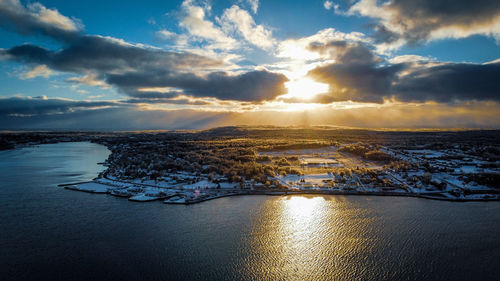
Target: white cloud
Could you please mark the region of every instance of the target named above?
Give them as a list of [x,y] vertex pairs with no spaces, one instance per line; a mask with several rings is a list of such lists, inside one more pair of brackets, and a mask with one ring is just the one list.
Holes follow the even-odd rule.
[[98,79],[96,74],[94,73],[88,73],[80,77],[71,77],[66,80],[70,82],[87,85],[90,86],[96,86],[101,88],[106,89],[110,88],[110,85],[109,85],[104,81]]
[[29,10],[33,15],[37,17],[39,21],[56,27],[68,31],[76,31],[81,29],[82,27],[80,22],[69,18],[60,14],[57,10],[53,9],[48,9],[41,4],[36,2],[27,6]]
[[325,45],[333,41],[365,42],[370,43],[369,39],[363,34],[358,32],[344,33],[331,28],[320,30],[315,34],[305,37],[284,40],[279,43],[277,49],[276,56],[285,60],[278,63],[267,65],[271,70],[280,72],[286,75],[291,80],[297,79],[303,77],[312,69],[325,65],[335,63],[335,61],[329,53],[316,51],[311,48],[312,43],[313,44]]
[[483,63],[485,64],[500,63],[500,58],[490,61]]
[[481,24],[468,26],[458,25],[452,25],[440,28],[435,30],[430,33],[430,38],[433,40],[447,38],[453,38],[457,39],[461,38],[465,38],[476,34],[488,36],[492,37],[496,40],[497,44],[500,44],[500,15],[487,24]]
[[213,45],[203,46],[197,46],[198,41],[194,38],[186,34],[179,34],[166,30],[160,30],[156,32],[156,37],[161,40],[167,41],[169,42],[168,47],[177,51],[181,51],[199,55],[204,57],[208,57],[221,62],[221,64],[217,65],[215,69],[205,66],[203,70],[198,69],[199,73],[206,72],[216,71],[218,70],[229,71],[240,68],[235,62],[243,60],[242,54],[236,54],[230,52],[233,50],[220,50],[210,47]]
[[221,29],[217,27],[210,21],[205,18],[205,9],[211,9],[208,7],[203,7],[196,5],[190,0],[185,0],[182,4],[184,15],[179,24],[181,27],[186,29],[190,35],[210,42],[209,48],[225,50],[231,50],[239,47],[239,42],[233,38],[226,35]]
[[335,2],[329,1],[328,0],[323,3],[323,7],[327,10],[331,10],[336,14],[345,16],[347,15],[349,15],[345,13],[347,12],[341,10],[339,4],[333,3]]
[[28,71],[20,75],[20,78],[23,79],[32,79],[38,77],[42,77],[47,78],[54,74],[54,72],[49,69],[46,65],[39,65]]
[[236,31],[243,36],[244,39],[250,43],[260,48],[265,49],[269,49],[273,47],[276,43],[271,31],[267,29],[262,25],[257,25],[251,15],[246,11],[235,5],[230,8],[225,10],[222,16],[219,21],[223,27],[227,32]]
[[259,6],[259,0],[247,0],[247,1],[251,8],[254,14],[256,14]]
[[435,61],[436,59],[431,57],[427,57],[416,55],[399,55],[401,56],[396,56],[388,60],[391,64],[404,63],[424,62]]
[[77,89],[76,92],[78,92],[80,94],[85,94],[90,93],[86,90],[82,89]]
[[164,29],[165,30],[160,30],[156,32],[156,35],[161,38],[164,39],[170,39],[176,37],[178,34],[175,33]]
[[391,16],[391,12],[384,8],[386,7],[388,3],[384,3],[384,5],[380,6],[377,5],[377,0],[361,0],[357,2],[352,6],[351,7],[348,12],[353,15],[357,13],[361,15],[363,15],[376,18],[380,18],[382,19],[387,18]]
[[314,60],[322,58],[320,53],[310,50],[309,46],[313,43],[320,43],[325,44],[332,41],[339,40],[346,41],[367,42],[368,39],[363,34],[358,32],[344,33],[331,28],[327,28],[319,31],[315,34],[311,36],[294,39],[288,39],[279,43],[277,57],[289,58],[299,60]]
[[[7,19],[15,21],[13,26],[23,33],[39,32],[41,31],[47,34],[57,30],[65,32],[73,32],[82,30],[83,26],[79,20],[73,18],[71,19],[59,13],[57,9],[50,9],[37,2],[31,3],[24,7],[19,0],[0,0],[0,18],[3,17]],[[49,29],[55,29],[50,32]]]
[[333,8],[334,3],[331,1],[325,1],[323,4],[323,5],[326,10],[331,10],[329,9]]
[[[278,44],[273,37],[271,30],[263,25],[257,25],[249,12],[240,8],[236,5],[224,10],[220,17],[215,17],[214,21],[210,20],[211,7],[203,2],[196,2],[193,0],[185,0],[181,6],[181,10],[179,13],[179,26],[183,31],[178,33],[165,29],[157,31],[155,35],[159,40],[164,40],[169,42],[167,47],[179,51],[188,52],[209,57],[214,58],[223,62],[223,66],[219,66],[221,70],[230,71],[235,71],[243,68],[235,64],[235,63],[244,59],[242,52],[248,51],[254,46],[269,51]],[[251,44],[244,44],[245,41]]]
[[190,36],[186,34],[178,34],[165,29],[156,32],[155,36],[156,35],[157,39],[174,43],[175,48],[180,50],[189,51],[189,46]]
[[182,89],[173,87],[147,87],[145,88],[139,88],[138,91],[141,92],[148,92],[167,93],[172,93],[176,92],[177,93],[181,93],[183,92]]

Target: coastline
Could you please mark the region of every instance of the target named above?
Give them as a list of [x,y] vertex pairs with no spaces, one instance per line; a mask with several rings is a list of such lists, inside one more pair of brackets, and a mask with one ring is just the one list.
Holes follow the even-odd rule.
[[[500,201],[500,189],[495,186],[500,161],[489,154],[479,153],[485,145],[477,146],[451,143],[445,147],[430,146],[427,135],[422,143],[399,145],[389,143],[382,145],[358,142],[342,143],[317,140],[305,143],[278,136],[279,141],[271,139],[264,143],[256,142],[255,136],[234,140],[213,141],[203,134],[199,140],[194,136],[179,135],[187,141],[179,141],[173,136],[143,135],[103,136],[87,137],[85,141],[106,146],[111,153],[107,160],[97,163],[106,167],[93,181],[59,184],[66,189],[117,196],[140,202],[162,200],[171,204],[194,204],[217,198],[240,195],[263,195],[276,196],[299,195],[341,195],[414,197],[441,201],[470,202]],[[356,153],[361,149],[376,151],[375,155],[390,156],[390,161],[375,160]],[[77,141],[73,137],[65,140]]]
[[[234,189],[222,190],[207,189],[203,192],[219,192],[215,194],[190,198],[187,193],[194,193],[176,189],[168,189],[175,192],[175,194],[168,196],[151,197],[146,200],[135,200],[130,196],[113,193],[115,185],[108,185],[94,180],[83,182],[58,184],[68,190],[78,191],[96,194],[107,194],[118,197],[128,198],[129,201],[140,202],[161,201],[166,204],[177,204],[188,205],[200,203],[207,201],[226,197],[250,195],[285,196],[300,195],[324,195],[357,196],[381,196],[404,197],[410,197],[434,200],[454,202],[481,202],[500,201],[500,198],[472,198],[448,197],[439,192],[422,194],[420,193],[415,193],[387,191],[371,192],[349,190],[351,191],[331,190],[285,190],[279,189],[257,190]],[[91,183],[110,187],[109,188],[93,189],[78,188],[79,185]],[[186,199],[178,201],[167,201],[171,198],[176,196]],[[432,196],[433,194],[438,196]]]

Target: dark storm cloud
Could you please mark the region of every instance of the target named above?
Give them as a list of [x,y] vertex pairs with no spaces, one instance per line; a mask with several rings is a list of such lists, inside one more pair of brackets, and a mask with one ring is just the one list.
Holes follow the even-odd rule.
[[[374,35],[377,41],[392,42],[401,36],[410,44],[418,44],[428,40],[431,33],[441,28],[454,28],[460,30],[466,31],[470,34],[480,33],[498,36],[500,31],[496,30],[494,22],[498,22],[500,14],[500,1],[496,0],[480,0],[476,1],[464,0],[449,1],[447,0],[395,0],[383,2],[360,0],[351,8],[350,12],[357,12],[363,15],[382,19],[381,24],[376,26],[376,31]],[[443,34],[444,37],[449,36]]]
[[[500,101],[500,84],[498,80],[500,76],[500,63],[480,64],[458,63],[406,63],[392,64],[374,55],[368,46],[358,43],[335,41],[324,45],[312,44],[310,49],[320,52],[330,54],[335,63],[313,69],[308,73],[311,77],[320,82],[329,84],[330,88],[329,96],[336,101],[381,102],[385,99],[393,98],[400,101],[411,101],[422,102],[429,101],[446,102],[476,100],[489,100]],[[317,97],[324,101],[328,101],[327,97]]]
[[11,97],[7,98],[0,98],[0,116],[31,116],[36,115],[59,114],[80,110],[91,109],[101,107],[118,106],[120,103],[105,101],[77,101],[62,99],[48,99],[44,97],[27,98],[19,97]]
[[71,41],[77,38],[83,29],[78,19],[71,19],[64,16],[54,9],[49,9],[38,3],[30,3],[25,7],[17,0],[0,0],[0,26],[27,35],[42,35],[63,41]]

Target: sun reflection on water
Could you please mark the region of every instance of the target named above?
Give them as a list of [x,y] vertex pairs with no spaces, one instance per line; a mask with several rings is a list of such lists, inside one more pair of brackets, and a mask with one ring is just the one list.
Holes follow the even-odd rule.
[[329,280],[339,278],[343,280],[352,279],[351,272],[354,267],[363,267],[360,263],[355,264],[351,262],[362,260],[373,248],[372,240],[366,231],[366,225],[371,223],[371,219],[363,214],[363,210],[358,208],[347,208],[343,198],[289,196],[266,201],[266,205],[263,212],[255,223],[251,239],[252,253],[248,260],[247,265],[248,272],[252,272],[251,280]]

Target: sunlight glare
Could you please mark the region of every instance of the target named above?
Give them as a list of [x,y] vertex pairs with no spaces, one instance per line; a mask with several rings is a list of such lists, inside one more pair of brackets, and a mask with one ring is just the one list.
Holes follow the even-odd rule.
[[300,78],[284,83],[288,90],[288,94],[286,96],[290,98],[294,98],[305,99],[305,100],[310,99],[319,94],[328,92],[329,88],[328,84],[316,82],[308,78]]

